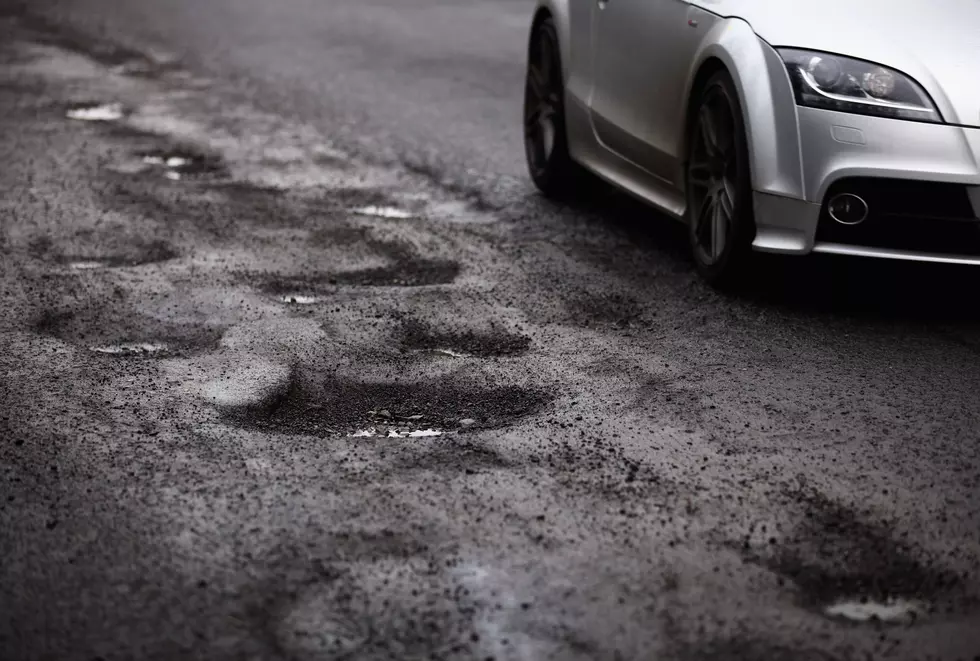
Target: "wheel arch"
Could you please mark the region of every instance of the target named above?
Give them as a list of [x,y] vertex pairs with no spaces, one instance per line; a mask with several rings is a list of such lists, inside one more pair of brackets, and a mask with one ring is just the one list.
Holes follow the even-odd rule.
[[567,81],[569,77],[569,68],[571,60],[570,43],[570,19],[569,0],[537,0],[531,24],[527,37],[527,48],[530,49],[535,31],[542,21],[548,18],[553,20],[558,37],[559,47],[561,58],[563,79]]
[[748,23],[740,19],[717,19],[706,35],[689,71],[686,92],[687,105],[683,117],[684,125],[680,135],[683,160],[687,162],[689,154],[689,131],[697,92],[712,75],[720,70],[726,71],[734,81],[745,125],[753,190],[789,197],[805,199],[796,107],[790,80],[779,54],[756,35]]

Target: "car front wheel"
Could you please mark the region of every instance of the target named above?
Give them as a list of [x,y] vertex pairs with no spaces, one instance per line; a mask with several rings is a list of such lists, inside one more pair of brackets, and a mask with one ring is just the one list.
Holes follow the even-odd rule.
[[537,24],[532,33],[528,55],[523,113],[525,154],[530,175],[537,188],[549,197],[560,198],[569,195],[574,189],[580,175],[578,167],[569,154],[566,132],[563,75],[557,34],[552,18],[546,18]]
[[712,286],[723,289],[733,287],[742,282],[748,271],[754,230],[748,150],[743,118],[734,84],[728,72],[720,71],[712,75],[696,96],[690,123],[689,154],[686,176],[687,182],[688,234],[693,257],[700,274]]

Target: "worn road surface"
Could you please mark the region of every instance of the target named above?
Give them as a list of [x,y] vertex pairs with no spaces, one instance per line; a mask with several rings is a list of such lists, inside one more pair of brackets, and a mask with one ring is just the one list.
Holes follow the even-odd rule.
[[737,661],[976,660],[980,657],[980,280],[973,270],[827,260],[773,261],[758,282],[738,296],[721,296],[697,281],[678,227],[607,191],[562,208],[535,195],[524,175],[519,121],[523,47],[531,5],[524,0],[0,0],[0,633],[0,660],[412,660],[416,659]]

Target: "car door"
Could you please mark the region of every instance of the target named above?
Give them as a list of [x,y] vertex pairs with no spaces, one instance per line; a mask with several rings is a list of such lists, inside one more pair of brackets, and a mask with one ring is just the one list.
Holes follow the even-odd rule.
[[699,33],[694,17],[697,10],[684,0],[588,0],[593,2],[593,75],[590,99],[590,114],[596,136],[605,147],[658,177],[677,185],[679,176],[678,132],[683,130],[686,80],[699,44]]

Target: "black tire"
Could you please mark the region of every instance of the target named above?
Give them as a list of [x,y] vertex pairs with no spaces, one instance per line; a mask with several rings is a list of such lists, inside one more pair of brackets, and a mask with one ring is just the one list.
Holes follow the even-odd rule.
[[529,173],[535,185],[545,196],[555,199],[566,199],[573,195],[582,179],[582,170],[571,158],[568,147],[564,98],[564,85],[558,37],[551,17],[539,21],[532,33],[529,44],[525,88],[523,118],[525,152]]
[[719,289],[732,289],[743,284],[750,270],[752,253],[751,246],[755,233],[749,155],[744,120],[734,83],[727,71],[722,70],[712,75],[695,94],[689,124],[688,143],[689,147],[686,174],[688,235],[693,258],[699,273],[708,284]]

